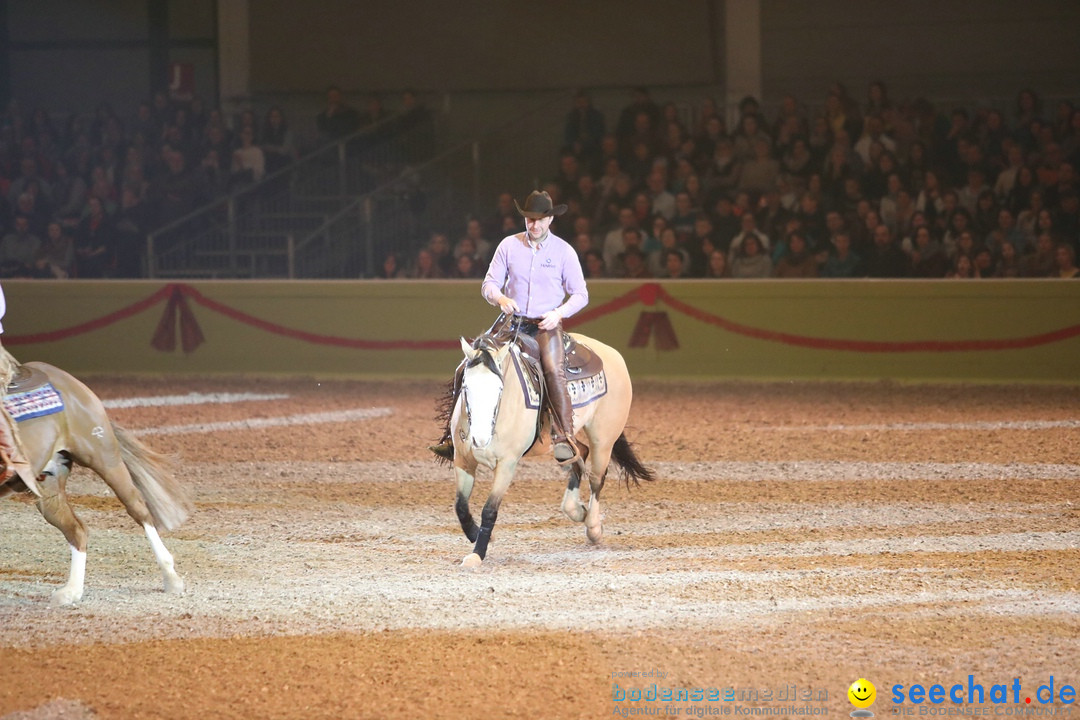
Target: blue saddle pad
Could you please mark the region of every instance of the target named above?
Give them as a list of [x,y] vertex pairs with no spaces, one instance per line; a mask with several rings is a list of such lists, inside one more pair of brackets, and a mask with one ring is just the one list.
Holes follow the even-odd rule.
[[12,418],[18,422],[61,412],[65,409],[62,396],[49,382],[41,386],[27,391],[14,393],[4,396],[3,401],[5,409]]

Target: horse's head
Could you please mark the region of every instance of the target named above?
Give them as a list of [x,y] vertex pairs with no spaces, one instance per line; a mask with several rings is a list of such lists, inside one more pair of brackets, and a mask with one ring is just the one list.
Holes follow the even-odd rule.
[[509,351],[509,345],[500,345],[490,336],[482,335],[471,344],[461,337],[461,346],[466,358],[466,362],[462,385],[462,395],[468,420],[470,441],[473,447],[480,448],[486,447],[492,439],[503,387],[503,365]]

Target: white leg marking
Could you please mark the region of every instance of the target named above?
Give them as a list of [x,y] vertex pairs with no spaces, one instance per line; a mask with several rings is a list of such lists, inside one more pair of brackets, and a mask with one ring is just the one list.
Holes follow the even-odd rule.
[[171,594],[181,594],[184,590],[184,583],[181,577],[175,572],[173,558],[164,545],[154,525],[147,523],[143,526],[146,535],[150,543],[155,557],[163,574],[164,591]]
[[86,561],[86,553],[77,549],[73,546],[69,546],[71,550],[71,562],[67,584],[52,593],[51,604],[58,606],[68,605],[78,601],[82,598],[84,588]]
[[590,498],[586,517],[585,521],[587,538],[593,544],[599,543],[603,533],[602,522],[603,519],[599,501],[594,493]]
[[583,522],[586,517],[586,507],[582,502],[580,498],[580,488],[573,490],[567,488],[564,494],[562,505],[563,512],[572,520],[576,522]]

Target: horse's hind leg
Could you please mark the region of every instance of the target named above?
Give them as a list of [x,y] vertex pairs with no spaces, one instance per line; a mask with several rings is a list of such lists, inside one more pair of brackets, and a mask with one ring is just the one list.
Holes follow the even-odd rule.
[[589,479],[590,485],[590,496],[585,519],[587,539],[593,544],[600,543],[603,531],[602,524],[603,518],[600,503],[600,493],[604,485],[612,448],[612,443],[601,446],[594,445],[590,465]]
[[576,522],[583,522],[586,517],[587,508],[581,500],[580,493],[580,485],[582,478],[582,469],[586,467],[586,463],[589,455],[589,446],[579,442],[579,448],[583,461],[571,464],[568,474],[568,483],[561,506],[564,513],[572,520]]
[[43,495],[37,500],[37,507],[48,523],[61,530],[68,542],[72,553],[67,583],[53,592],[51,598],[51,603],[55,605],[67,605],[81,600],[84,590],[87,540],[88,534],[85,526],[75,514],[68,501],[66,493],[66,483],[70,468],[70,461],[58,454],[46,467],[38,484]]
[[173,557],[165,547],[158,533],[152,516],[140,492],[133,482],[128,468],[121,462],[106,468],[92,467],[113,491],[125,507],[129,515],[142,526],[163,576],[163,586],[165,593],[178,594],[184,592],[184,581],[175,571]]

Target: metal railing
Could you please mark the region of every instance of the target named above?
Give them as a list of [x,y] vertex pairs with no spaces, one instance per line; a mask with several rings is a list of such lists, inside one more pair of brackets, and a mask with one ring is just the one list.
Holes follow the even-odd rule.
[[435,141],[433,124],[417,124],[402,128],[399,116],[318,149],[256,183],[242,185],[202,207],[146,235],[147,277],[293,277],[297,238],[306,238],[362,195],[386,184],[408,163],[421,163],[432,155]]
[[[325,146],[257,183],[239,189],[147,235],[147,276],[152,277],[240,278],[311,278],[374,277],[388,251],[410,258],[435,228],[452,233],[463,227],[466,217],[490,211],[500,191],[526,191],[538,186],[541,173],[555,170],[563,99],[531,110],[475,141],[459,144],[433,157],[434,137],[433,127],[416,126],[403,130],[392,120]],[[521,166],[533,168],[533,177],[520,177]]]

